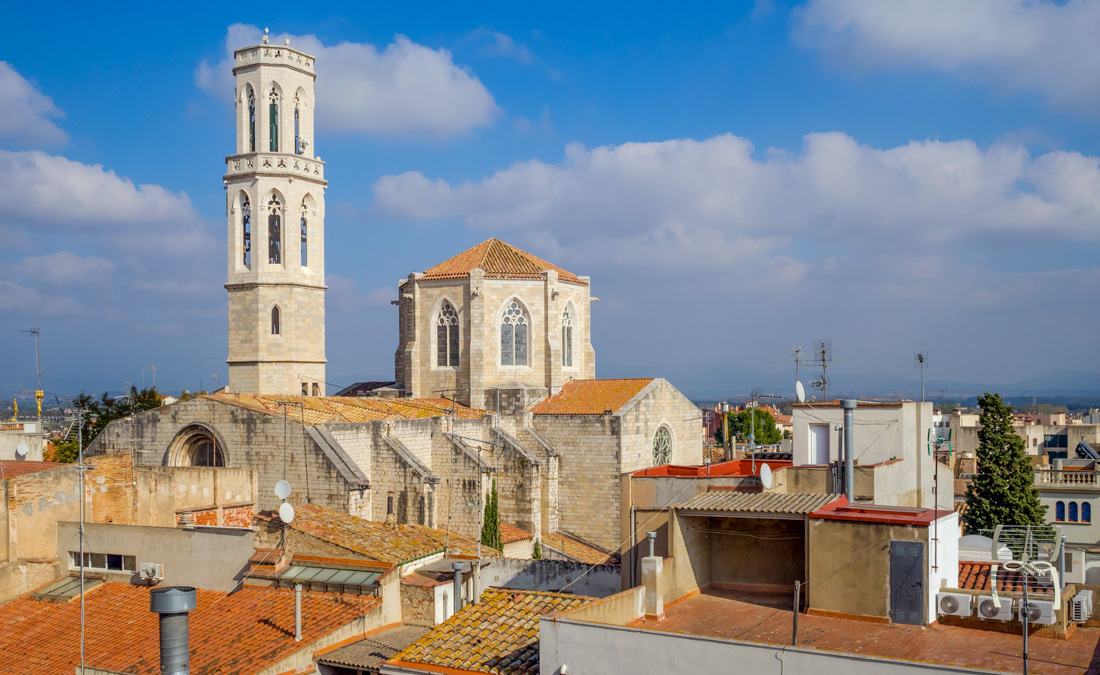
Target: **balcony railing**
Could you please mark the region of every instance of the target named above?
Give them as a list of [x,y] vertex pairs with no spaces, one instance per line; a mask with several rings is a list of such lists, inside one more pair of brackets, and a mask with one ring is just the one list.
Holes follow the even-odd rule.
[[1097,473],[1091,470],[1082,471],[1077,470],[1035,469],[1035,485],[1040,486],[1044,485],[1059,486],[1098,486]]

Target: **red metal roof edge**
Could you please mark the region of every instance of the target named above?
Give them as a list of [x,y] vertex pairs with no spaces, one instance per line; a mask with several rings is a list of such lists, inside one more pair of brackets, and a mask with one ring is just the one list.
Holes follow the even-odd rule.
[[810,518],[842,521],[926,527],[940,518],[956,513],[952,510],[932,509],[919,509],[860,503],[848,503],[846,498],[839,500],[808,514]]
[[[759,475],[759,466],[766,464],[774,471],[785,469],[793,465],[792,460],[756,460],[757,471],[753,474],[751,470],[751,460],[737,459],[709,464],[709,474],[707,465],[662,465],[632,472],[631,476],[636,477],[743,477]],[[750,468],[748,472],[741,473],[746,463],[750,464]]]

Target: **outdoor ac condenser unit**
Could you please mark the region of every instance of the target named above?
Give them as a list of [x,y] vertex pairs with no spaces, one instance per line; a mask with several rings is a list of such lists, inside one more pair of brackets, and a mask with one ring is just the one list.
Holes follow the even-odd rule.
[[972,607],[973,597],[967,594],[953,593],[937,593],[937,606],[940,615],[961,616],[971,616],[973,612]]
[[1028,600],[1028,619],[1029,623],[1034,623],[1048,625],[1055,623],[1055,607],[1053,602],[1045,601]]
[[163,564],[159,563],[142,563],[139,567],[139,577],[143,580],[154,582],[160,582],[163,578]]
[[1070,617],[1073,622],[1082,623],[1088,621],[1092,614],[1093,608],[1093,590],[1083,590],[1075,595],[1070,602]]
[[978,609],[977,613],[980,618],[993,620],[1008,621],[1015,618],[1012,608],[1012,602],[1010,598],[997,597],[991,596],[980,596],[978,599]]

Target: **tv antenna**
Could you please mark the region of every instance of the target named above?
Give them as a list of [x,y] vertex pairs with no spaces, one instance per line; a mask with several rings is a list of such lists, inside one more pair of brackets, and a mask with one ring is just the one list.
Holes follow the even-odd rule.
[[757,405],[757,401],[761,399],[781,399],[781,396],[761,393],[758,389],[755,388],[750,391],[751,402],[749,445],[749,451],[751,455],[753,472],[755,472],[755,412]]
[[42,403],[44,396],[44,392],[42,385],[39,344],[40,328],[31,328],[20,332],[33,334],[35,339],[36,363],[37,378],[38,386],[34,393],[34,395],[37,405],[37,411],[38,433],[42,433],[41,423],[42,407]]
[[928,353],[923,351],[914,352],[914,367],[920,370],[921,374],[921,388],[922,394],[921,401],[925,402],[925,371],[928,361]]
[[816,364],[820,364],[822,372],[820,379],[812,382],[810,386],[822,390],[823,400],[828,400],[828,382],[827,369],[830,364],[837,361],[832,355],[831,340],[826,339],[815,341],[813,351],[813,360]]
[[791,345],[789,348],[790,358],[776,361],[770,361],[773,363],[789,363],[793,361],[796,367],[795,374],[796,383],[799,378],[799,366],[801,361],[805,360],[805,348],[801,345]]

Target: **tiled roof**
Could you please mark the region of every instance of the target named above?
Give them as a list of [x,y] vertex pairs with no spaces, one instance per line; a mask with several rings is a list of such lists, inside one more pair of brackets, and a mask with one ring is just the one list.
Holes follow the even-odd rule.
[[421,279],[447,279],[468,277],[470,272],[476,268],[483,270],[487,278],[526,279],[541,279],[543,270],[553,270],[557,272],[560,281],[581,284],[587,283],[572,273],[502,241],[493,238],[479,244],[425,271]]
[[2,476],[9,479],[20,475],[72,465],[58,462],[35,461],[4,460],[0,462],[0,471],[2,471]]
[[[305,592],[302,598],[302,642],[294,642],[294,591],[247,587],[229,595],[207,590],[197,590],[197,609],[189,614],[191,672],[242,675],[257,673],[358,618],[380,603],[380,599]],[[137,675],[156,675],[160,673],[158,619],[149,609],[149,588],[121,583],[106,583],[86,595],[86,663],[89,667]],[[80,604],[77,600],[63,603],[36,600],[24,595],[0,607],[0,631],[8,648],[0,650],[0,673],[19,673],[23,675],[53,675],[74,672],[80,660]]]
[[792,493],[788,494],[770,493],[749,493],[740,491],[723,489],[712,489],[693,498],[675,508],[679,511],[688,512],[727,512],[794,515],[809,514],[841,498],[841,495]]
[[427,627],[403,625],[380,631],[353,643],[328,652],[317,658],[318,663],[368,670],[377,669],[380,665],[423,637],[431,630]]
[[389,399],[374,397],[319,397],[276,395],[237,394],[212,394],[203,397],[262,413],[283,416],[285,408],[288,418],[293,421],[304,421],[308,426],[330,422],[366,422],[398,418],[405,419],[449,416],[453,412],[459,419],[477,419],[489,413],[468,407],[444,399]]
[[533,538],[533,534],[515,526],[502,522],[500,525],[501,540],[503,544],[506,544]]
[[364,382],[357,382],[333,394],[333,396],[342,397],[348,396],[355,397],[361,395],[366,395],[371,393],[378,389],[394,385],[395,381],[366,381]]
[[653,378],[631,378],[629,379],[607,379],[571,380],[563,384],[560,392],[540,402],[531,410],[534,414],[551,415],[591,415],[604,414],[608,411],[616,412],[653,381]]
[[[995,563],[987,562],[959,561],[959,579],[958,588],[967,590],[982,591],[992,591],[991,578],[992,568]],[[996,573],[997,587],[998,592],[1023,594],[1023,578],[1019,573],[1007,571],[999,566]],[[1033,580],[1029,582],[1029,592],[1042,595],[1051,593],[1049,588],[1044,589]]]
[[537,675],[539,671],[539,617],[551,612],[569,610],[590,602],[591,598],[566,594],[532,591],[515,591],[492,588],[483,593],[479,602],[469,605],[392,659],[393,664],[420,664],[478,673],[525,674]]
[[[373,560],[397,564],[403,564],[447,549],[450,555],[476,555],[477,542],[454,533],[419,525],[388,525],[360,518],[335,509],[311,504],[304,504],[296,507],[295,517],[289,527]],[[486,546],[482,547],[484,555],[491,555]],[[270,517],[262,513],[261,519]]]
[[[542,543],[546,546],[564,555],[568,558],[579,562],[592,565],[597,564],[620,564],[620,557],[616,554],[598,548],[576,537],[560,532],[555,533],[545,536]],[[548,555],[544,554],[544,557],[553,557],[552,553]]]

